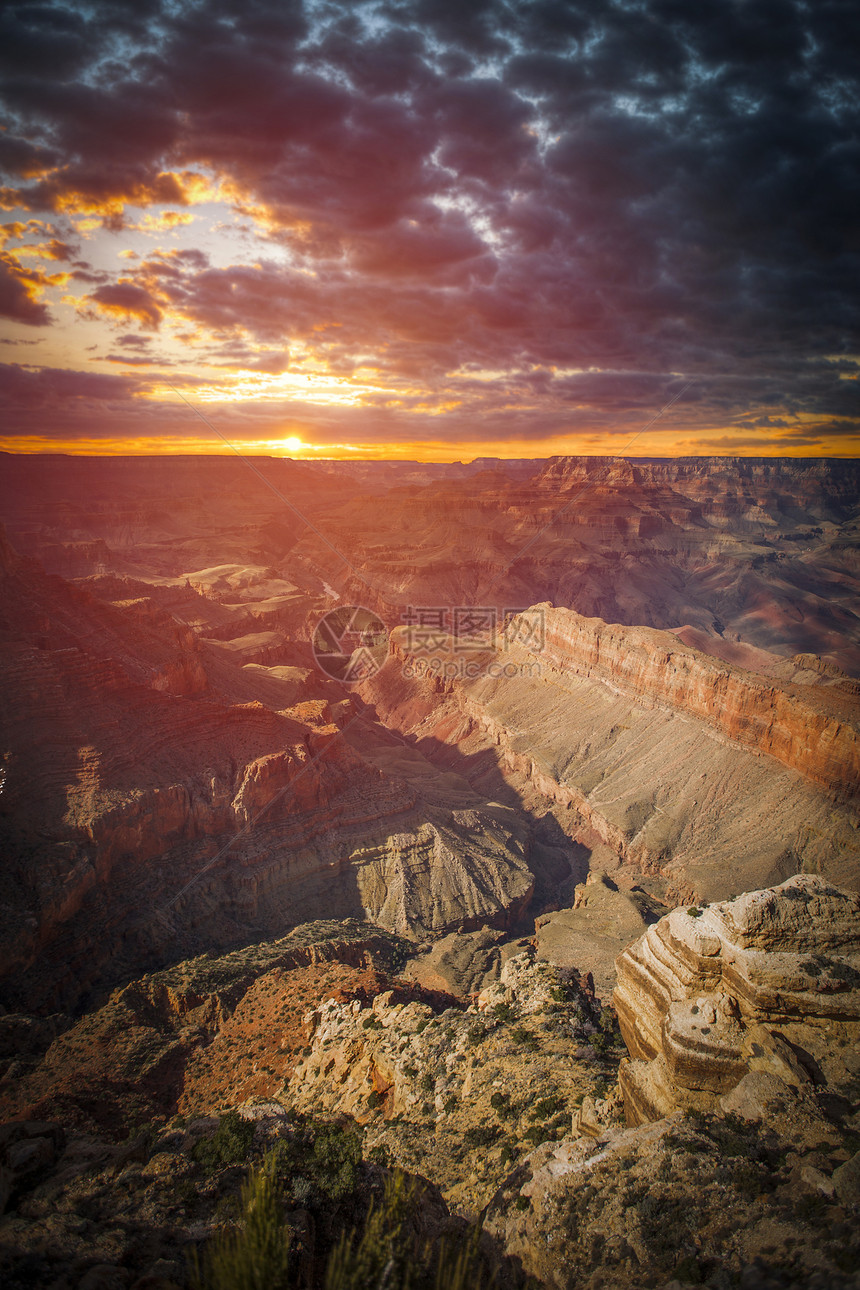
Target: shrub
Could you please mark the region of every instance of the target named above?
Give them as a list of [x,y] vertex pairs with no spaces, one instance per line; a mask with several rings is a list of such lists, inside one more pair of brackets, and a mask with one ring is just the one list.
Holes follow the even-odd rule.
[[565,1106],[565,1099],[559,1095],[551,1095],[539,1100],[533,1107],[531,1113],[531,1118],[534,1120],[551,1118],[557,1115]]
[[383,1197],[379,1205],[372,1205],[362,1232],[344,1233],[329,1257],[323,1282],[324,1290],[368,1290],[379,1286],[389,1290],[407,1290],[418,1285],[431,1285],[437,1290],[484,1290],[491,1282],[486,1278],[479,1251],[480,1228],[473,1225],[466,1236],[445,1237],[433,1248],[420,1242],[413,1233],[411,1222],[420,1207],[421,1197],[414,1181],[399,1172],[386,1181]]
[[359,1132],[333,1124],[322,1123],[316,1126],[313,1145],[313,1179],[320,1191],[330,1199],[336,1201],[343,1198],[357,1187],[362,1156],[362,1137]]
[[222,1167],[244,1163],[250,1153],[253,1143],[255,1128],[254,1122],[245,1120],[234,1110],[230,1110],[220,1117],[218,1126],[213,1136],[207,1139],[201,1139],[194,1147],[192,1153],[194,1159],[210,1172]]
[[464,1145],[468,1148],[485,1147],[492,1145],[502,1133],[497,1125],[478,1125],[468,1128],[463,1136]]
[[289,1229],[283,1223],[280,1191],[271,1173],[263,1169],[252,1173],[242,1186],[240,1195],[241,1215],[239,1229],[220,1231],[208,1244],[201,1264],[196,1254],[192,1257],[192,1284],[196,1290],[288,1290]]
[[548,1134],[544,1126],[537,1125],[528,1129],[524,1134],[524,1139],[534,1145],[538,1145],[547,1140]]
[[[289,1187],[295,1198],[303,1204],[321,1200],[340,1201],[359,1185],[362,1155],[363,1133],[357,1126],[344,1126],[329,1122],[298,1119],[294,1138],[280,1140],[267,1156],[267,1167],[284,1187]],[[304,1185],[303,1195],[298,1196],[300,1180]]]
[[538,1041],[531,1031],[521,1025],[513,1026],[510,1033],[512,1041],[528,1051],[537,1051],[539,1047]]
[[330,1255],[326,1269],[324,1283],[325,1290],[359,1290],[378,1285],[396,1285],[407,1277],[409,1268],[408,1243],[403,1228],[414,1197],[415,1184],[399,1171],[391,1178],[386,1179],[384,1194],[380,1205],[372,1204],[362,1233],[344,1232]]

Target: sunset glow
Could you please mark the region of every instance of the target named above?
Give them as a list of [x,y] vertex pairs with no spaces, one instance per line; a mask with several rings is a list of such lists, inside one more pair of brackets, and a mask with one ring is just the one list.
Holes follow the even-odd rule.
[[[783,5],[780,48],[760,39],[757,3],[668,20],[657,6],[482,3],[457,10],[441,3],[246,5],[195,0],[128,11],[80,0],[70,5],[9,7],[4,32],[11,59],[5,81],[0,287],[4,448],[24,452],[222,452],[224,439],[246,452],[409,457],[425,460],[587,454],[855,455],[860,452],[855,243],[848,236],[857,200],[846,155],[857,111],[835,26],[815,9]],[[206,437],[197,409],[217,428]]]

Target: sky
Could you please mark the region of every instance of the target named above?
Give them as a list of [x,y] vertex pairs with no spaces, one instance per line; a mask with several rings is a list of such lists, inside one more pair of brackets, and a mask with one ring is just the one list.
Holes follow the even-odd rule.
[[0,113],[0,448],[10,451],[107,453],[248,452],[291,456],[439,460],[584,454],[800,456],[860,455],[860,165],[860,9],[853,0],[375,0],[66,0],[59,3],[6,3],[0,12]]

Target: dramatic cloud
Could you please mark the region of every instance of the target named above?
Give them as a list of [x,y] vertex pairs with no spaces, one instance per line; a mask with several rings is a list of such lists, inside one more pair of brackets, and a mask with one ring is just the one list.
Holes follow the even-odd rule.
[[[725,450],[857,450],[860,160],[860,18],[849,0],[701,0],[694,7],[674,0],[358,0],[147,0],[143,3],[8,4],[0,18],[0,89],[8,122],[0,147],[14,257],[0,261],[0,309],[19,324],[64,330],[74,316],[98,363],[147,365],[147,353],[115,342],[117,325],[158,333],[162,367],[182,372],[190,395],[248,402],[245,419],[276,434],[298,407],[321,444],[342,437],[348,420],[369,441],[520,443],[630,436],[667,402],[665,451]],[[89,241],[65,299],[23,257],[72,259],[79,236]],[[166,395],[155,385],[126,387],[122,405],[132,421]],[[33,430],[45,405],[33,402]]]
[[115,284],[99,287],[96,291],[86,296],[85,300],[92,303],[99,311],[122,321],[135,318],[147,329],[158,329],[163,315],[161,308],[146,289],[126,280],[121,280]]

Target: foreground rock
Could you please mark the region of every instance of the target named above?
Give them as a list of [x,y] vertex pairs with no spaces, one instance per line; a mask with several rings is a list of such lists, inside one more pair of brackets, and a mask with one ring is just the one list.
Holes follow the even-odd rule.
[[749,893],[735,900],[705,908],[675,909],[626,950],[618,960],[618,984],[613,997],[631,1060],[622,1064],[620,1075],[628,1123],[659,1119],[681,1107],[713,1112],[718,1106],[761,1120],[786,1088],[814,1103],[813,1092],[824,1089],[849,1105],[860,1101],[860,896],[832,887],[817,877],[796,876],[777,888]]
[[408,990],[382,993],[371,1001],[325,1002],[307,1017],[310,1051],[296,1067],[282,1097],[302,1113],[349,1115],[367,1127],[368,1139],[404,1167],[422,1172],[441,1188],[448,1202],[472,1214],[481,1210],[498,1186],[499,1177],[536,1144],[570,1135],[572,1125],[587,1135],[596,1099],[610,1120],[620,1114],[620,1105],[605,1099],[620,1054],[613,1014],[600,1006],[589,980],[534,960],[532,951],[508,958],[498,980],[467,1002],[444,996],[411,998]]
[[855,1290],[860,1283],[860,1234],[856,1180],[858,1157],[835,1129],[798,1137],[786,1131],[787,1123],[749,1123],[738,1117],[700,1115],[692,1119],[679,1114],[625,1131],[606,1126],[596,1140],[584,1137],[538,1148],[501,1186],[486,1213],[486,1228],[546,1286],[558,1290],[628,1290],[632,1287],[659,1287],[665,1290],[704,1284],[715,1290]]
[[[274,1094],[291,1074],[306,1043],[303,1016],[322,994],[335,999],[372,998],[389,987],[410,943],[365,923],[329,921],[300,926],[286,937],[217,957],[206,955],[140,979],[116,990],[102,1007],[87,1014],[54,1038],[48,1030],[41,1047],[9,1054],[0,1069],[0,1118],[61,1121],[73,1131],[121,1138],[138,1125],[158,1123],[177,1113],[193,1115]],[[27,1018],[4,1018],[17,1023],[16,1033]]]
[[[275,1143],[283,1169],[284,1219],[295,1235],[300,1282],[322,1284],[314,1250],[325,1253],[341,1226],[363,1221],[368,1195],[379,1196],[379,1172],[393,1164],[428,1181],[416,1184],[438,1233],[481,1215],[487,1242],[509,1260],[499,1286],[520,1285],[523,1271],[551,1290],[671,1290],[701,1284],[720,1290],[858,1290],[860,1259],[860,1097],[856,1003],[857,897],[808,877],[703,912],[673,911],[622,955],[617,1002],[631,1056],[625,1060],[614,1013],[596,998],[589,975],[536,960],[529,945],[503,961],[498,978],[465,999],[394,977],[406,944],[358,925],[318,924],[292,939],[177,967],[118,990],[106,1008],[62,1033],[23,1083],[45,1095],[39,1106],[21,1105],[0,1135],[0,1176],[9,1213],[0,1221],[0,1273],[14,1290],[34,1284],[158,1288],[189,1285],[187,1253],[236,1216],[235,1199],[251,1144]],[[348,1208],[326,1191],[359,1162],[330,1150],[363,1137],[365,1159]],[[678,1040],[668,1021],[695,994],[697,1008]],[[656,1106],[654,1088],[668,1090],[670,1102]],[[212,1115],[239,1102],[240,1117]],[[109,1107],[126,1115],[110,1123]]]

